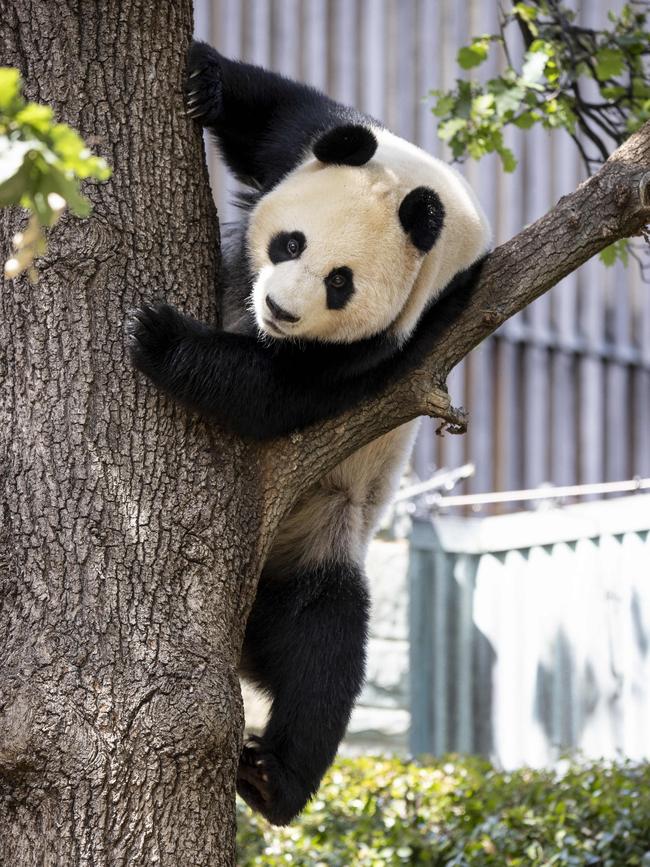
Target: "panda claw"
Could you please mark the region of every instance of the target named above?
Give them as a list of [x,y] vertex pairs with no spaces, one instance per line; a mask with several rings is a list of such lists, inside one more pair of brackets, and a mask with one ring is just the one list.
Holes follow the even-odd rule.
[[218,59],[213,50],[200,43],[193,43],[188,54],[188,63],[187,76],[185,82],[185,100],[186,116],[206,127],[211,127],[218,122],[222,108],[222,96],[221,73]]

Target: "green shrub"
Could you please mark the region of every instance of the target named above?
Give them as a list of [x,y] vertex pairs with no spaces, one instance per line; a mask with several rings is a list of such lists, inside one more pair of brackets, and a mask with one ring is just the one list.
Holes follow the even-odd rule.
[[650,866],[650,765],[599,763],[569,764],[559,772],[524,769],[510,773],[499,772],[484,760],[455,756],[429,764],[409,763],[396,759],[367,758],[338,761],[327,776],[317,796],[300,819],[287,828],[273,828],[239,802],[238,807],[239,867],[258,865],[295,865],[302,867],[385,867],[389,865],[430,865],[450,867],[473,865],[554,867],[558,865],[612,867],[628,865]]

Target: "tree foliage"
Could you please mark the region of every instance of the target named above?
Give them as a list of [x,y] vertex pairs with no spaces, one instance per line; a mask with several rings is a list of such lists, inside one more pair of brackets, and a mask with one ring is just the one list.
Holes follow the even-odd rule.
[[[576,13],[558,0],[532,0],[513,4],[502,14],[498,33],[479,35],[459,50],[457,60],[462,69],[472,70],[481,65],[497,50],[503,71],[489,80],[457,79],[452,91],[432,90],[435,101],[432,111],[440,120],[438,136],[448,144],[456,160],[469,156],[477,160],[489,153],[498,153],[505,172],[513,172],[517,166],[517,158],[505,142],[504,132],[509,126],[527,130],[537,125],[549,130],[563,129],[572,137],[589,175],[605,161],[612,150],[650,119],[650,79],[647,59],[650,55],[650,3],[638,0],[625,4],[619,13],[609,11],[607,29],[597,30],[576,24]],[[600,261],[609,266],[620,260],[626,266],[630,252],[629,241],[624,239],[600,252]],[[521,54],[521,63],[513,61]]]
[[[498,153],[505,171],[512,172],[517,167],[516,157],[504,140],[507,127],[529,129],[537,125],[549,130],[564,129],[576,144],[588,174],[608,158],[609,153],[650,118],[650,78],[647,59],[650,55],[650,4],[638,0],[625,4],[619,13],[608,12],[609,28],[600,30],[578,25],[575,12],[558,0],[530,0],[511,4],[501,17],[499,33],[479,35],[459,50],[457,60],[463,70],[475,70],[497,51],[501,73],[487,80],[457,79],[453,89],[431,91],[435,99],[432,111],[440,120],[438,134],[458,160],[468,156],[478,159],[490,153]],[[627,260],[628,245],[625,240],[600,254],[605,265]],[[513,60],[521,54],[521,62]]]
[[[507,172],[515,169],[517,160],[504,143],[503,131],[509,126],[528,129],[537,124],[547,129],[563,128],[575,139],[589,173],[607,158],[613,146],[618,146],[650,117],[650,80],[648,76],[647,58],[650,54],[650,38],[646,3],[632,2],[625,5],[620,13],[609,12],[610,29],[596,30],[575,24],[575,13],[557,0],[535,0],[529,3],[515,3],[502,20],[499,34],[476,36],[470,44],[459,50],[457,60],[462,69],[469,70],[485,62],[493,48],[500,48],[506,66],[500,74],[484,82],[457,79],[455,88],[449,92],[433,91],[436,101],[432,111],[440,118],[439,137],[450,144],[453,155],[458,158],[467,154],[476,159],[493,152],[498,153]],[[513,62],[513,32],[522,35],[525,49],[520,69]],[[584,95],[587,87],[593,95],[589,99]]]
[[80,191],[80,182],[86,179],[107,180],[112,173],[104,159],[93,154],[78,133],[65,123],[56,123],[52,107],[26,101],[22,95],[22,82],[18,69],[0,66],[0,206],[20,205],[28,210],[31,215],[27,228],[13,237],[14,250],[11,257],[5,264],[5,276],[12,278],[27,270],[32,280],[36,279],[34,259],[45,252],[46,246],[44,230],[53,226],[67,206],[74,215],[83,217],[90,213],[90,204]]

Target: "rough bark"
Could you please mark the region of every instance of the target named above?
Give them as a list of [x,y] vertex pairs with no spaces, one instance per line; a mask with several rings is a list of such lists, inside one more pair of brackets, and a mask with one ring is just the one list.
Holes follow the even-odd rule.
[[[0,456],[2,525],[0,535],[0,863],[17,865],[233,864],[234,860],[234,775],[243,723],[235,668],[258,571],[277,522],[301,491],[353,449],[424,412],[462,429],[464,416],[453,408],[443,385],[449,369],[501,323],[611,241],[639,231],[649,218],[650,127],[646,127],[615,154],[602,170],[548,215],[494,252],[468,306],[455,326],[444,333],[425,365],[377,399],[340,419],[262,447],[253,447],[210,427],[164,399],[130,369],[124,350],[122,324],[126,309],[158,295],[201,318],[212,319],[218,241],[198,132],[184,116],[181,89],[184,53],[191,33],[191,0],[0,0],[2,62],[19,66],[27,79],[29,96],[51,104],[107,157],[116,171],[110,183],[89,189],[96,207],[89,221],[66,220],[54,232],[37,287],[19,280],[4,284],[0,301]],[[3,247],[24,218],[13,213],[2,215]]]
[[[1,59],[23,71],[28,97],[53,105],[58,117],[76,127],[115,168],[111,182],[87,189],[95,206],[89,221],[67,220],[53,233],[38,285],[7,280],[0,301],[1,392],[0,415],[1,528],[0,701],[0,863],[8,865],[231,864],[234,859],[234,782],[243,715],[235,665],[259,564],[262,512],[257,455],[244,444],[219,434],[156,394],[130,367],[124,349],[124,311],[147,298],[166,297],[204,319],[214,316],[213,284],[218,262],[217,224],[203,162],[201,133],[185,118],[182,94],[185,52],[191,33],[191,0],[0,0]],[[15,212],[2,214],[2,251],[25,217]]]

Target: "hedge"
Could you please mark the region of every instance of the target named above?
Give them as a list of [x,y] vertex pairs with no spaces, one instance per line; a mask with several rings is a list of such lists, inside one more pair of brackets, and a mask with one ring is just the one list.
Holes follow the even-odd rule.
[[339,760],[324,781],[317,796],[299,820],[285,828],[274,828],[238,802],[238,865],[292,865],[298,867],[388,867],[394,865],[424,865],[454,867],[493,865],[497,867],[549,867],[558,865],[612,867],[628,865],[650,866],[650,764],[617,763],[564,763],[556,771],[524,769],[509,773],[501,772],[482,759],[455,756],[425,764],[389,759],[368,758]]

